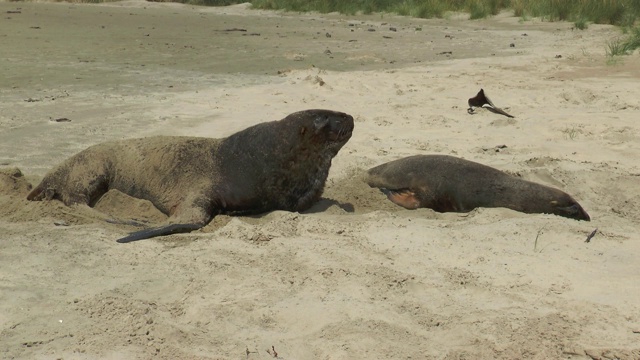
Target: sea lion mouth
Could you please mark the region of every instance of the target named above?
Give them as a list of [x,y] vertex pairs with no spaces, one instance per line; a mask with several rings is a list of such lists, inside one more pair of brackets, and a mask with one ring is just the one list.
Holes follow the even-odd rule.
[[346,141],[348,141],[352,135],[352,127],[350,127],[344,126],[339,129],[337,133],[335,132],[332,133],[331,140],[339,142]]

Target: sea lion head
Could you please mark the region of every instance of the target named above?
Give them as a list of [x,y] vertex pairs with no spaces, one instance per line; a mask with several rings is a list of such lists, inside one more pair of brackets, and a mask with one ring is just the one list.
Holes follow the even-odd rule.
[[565,195],[558,199],[552,200],[550,204],[553,210],[552,212],[557,215],[577,220],[581,220],[590,221],[590,217],[586,211],[581,207],[579,203],[572,198],[566,194],[562,194]]
[[354,127],[354,118],[350,115],[345,113],[329,110],[316,109],[312,110],[305,110],[291,114],[286,118],[294,119],[300,124],[299,132],[300,136],[308,140],[311,144],[332,150],[334,154],[351,138]]

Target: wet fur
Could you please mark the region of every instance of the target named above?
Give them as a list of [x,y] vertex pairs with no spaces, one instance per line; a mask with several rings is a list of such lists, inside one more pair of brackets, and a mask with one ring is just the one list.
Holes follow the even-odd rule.
[[42,181],[28,196],[29,200],[58,199],[69,205],[80,203],[93,206],[101,196],[111,189],[116,189],[131,196],[148,200],[158,209],[169,216],[168,222],[158,227],[132,233],[117,242],[127,242],[179,232],[187,232],[203,227],[217,214],[252,214],[275,210],[301,211],[307,209],[320,198],[333,158],[351,136],[354,124],[351,115],[327,110],[307,110],[292,114],[281,120],[258,124],[223,139],[163,136],[104,143],[93,146],[71,157],[47,174]]
[[549,213],[580,220],[590,220],[589,216],[584,210],[572,197],[560,190],[514,177],[498,170],[478,163],[450,156],[440,155],[416,155],[383,164],[368,170],[366,181],[371,187],[380,188],[392,202],[409,209],[430,208],[439,212],[467,212],[478,207],[503,207],[526,213]]

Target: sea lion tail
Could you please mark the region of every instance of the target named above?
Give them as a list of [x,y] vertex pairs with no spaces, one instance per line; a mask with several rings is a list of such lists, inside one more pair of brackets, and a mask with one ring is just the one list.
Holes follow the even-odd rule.
[[179,233],[186,233],[201,228],[203,224],[170,224],[168,225],[154,228],[150,228],[141,230],[131,233],[128,236],[115,240],[119,243],[127,243],[140,240],[161,236]]

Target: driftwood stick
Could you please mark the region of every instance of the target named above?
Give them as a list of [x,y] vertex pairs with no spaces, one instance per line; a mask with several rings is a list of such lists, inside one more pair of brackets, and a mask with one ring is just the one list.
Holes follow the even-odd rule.
[[591,240],[596,234],[598,230],[598,228],[597,228],[593,230],[587,237],[585,241],[587,243],[589,243]]

